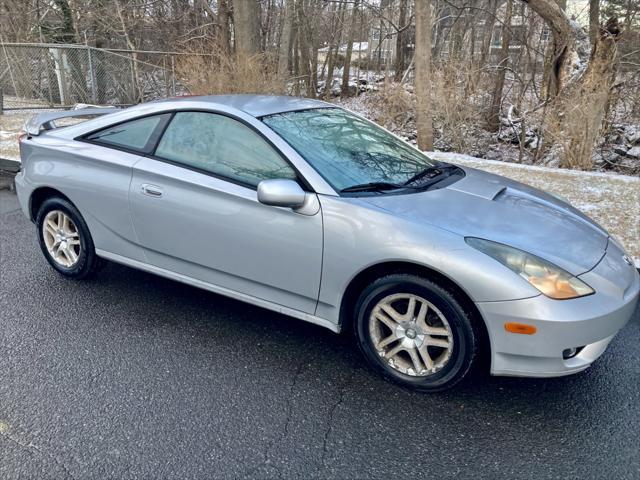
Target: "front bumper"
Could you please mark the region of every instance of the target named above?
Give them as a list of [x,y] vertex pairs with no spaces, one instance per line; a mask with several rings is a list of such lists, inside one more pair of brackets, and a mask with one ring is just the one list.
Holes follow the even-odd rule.
[[[570,300],[554,300],[542,295],[528,299],[500,302],[478,302],[477,305],[487,325],[491,344],[491,374],[496,375],[535,377],[550,377],[567,375],[581,371],[590,366],[605,350],[618,331],[623,328],[635,311],[640,289],[640,276],[634,267],[626,264],[622,259],[623,253],[610,242],[606,254],[596,267],[579,277],[596,291],[594,295]],[[504,326],[508,321],[536,326],[537,332],[533,335],[514,334],[505,330]],[[568,359],[563,358],[564,349],[583,347],[577,355]]]

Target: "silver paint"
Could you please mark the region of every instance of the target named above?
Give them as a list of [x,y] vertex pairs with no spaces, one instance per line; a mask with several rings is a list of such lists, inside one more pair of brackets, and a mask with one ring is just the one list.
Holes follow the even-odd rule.
[[[465,178],[445,188],[407,195],[384,195],[355,198],[341,197],[296,151],[257,118],[263,115],[309,108],[334,107],[316,100],[262,96],[222,96],[173,99],[139,105],[64,128],[41,131],[37,121],[31,125],[40,133],[21,142],[22,170],[15,180],[22,209],[31,219],[30,204],[33,192],[45,186],[63,193],[81,212],[90,230],[99,256],[236,298],[339,331],[341,326],[340,309],[346,289],[357,275],[369,268],[393,261],[434,270],[457,284],[476,305],[489,332],[493,375],[556,376],[583,370],[602,353],[615,334],[625,325],[634,310],[640,288],[639,273],[624,260],[625,253],[609,239],[608,233],[579,211],[553,196],[505,178],[464,167]],[[78,136],[121,121],[153,113],[194,109],[228,114],[246,123],[268,139],[291,162],[311,188],[297,210],[260,203],[256,190],[151,158],[74,140]],[[464,236],[485,238],[533,253],[579,277],[596,291],[595,295],[569,300],[551,300],[503,265],[466,244]],[[537,335],[515,335],[504,330],[504,323],[516,321],[537,326]],[[564,361],[563,349],[585,346],[579,354]]]

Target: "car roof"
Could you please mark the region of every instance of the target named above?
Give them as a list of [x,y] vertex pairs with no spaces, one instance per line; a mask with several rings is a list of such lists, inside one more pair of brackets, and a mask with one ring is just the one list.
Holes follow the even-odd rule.
[[306,98],[280,95],[236,94],[229,95],[187,96],[175,97],[164,100],[162,102],[176,101],[185,102],[209,102],[213,104],[223,105],[240,110],[252,116],[257,117],[292,111],[319,108],[336,107],[326,102]]

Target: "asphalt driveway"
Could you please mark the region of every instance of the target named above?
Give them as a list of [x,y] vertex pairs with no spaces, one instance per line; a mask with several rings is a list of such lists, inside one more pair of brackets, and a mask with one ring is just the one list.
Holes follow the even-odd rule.
[[14,195],[0,190],[0,478],[76,479],[137,478],[381,478],[396,477],[437,478],[640,478],[640,309],[593,368],[570,378],[536,380],[483,377],[452,392],[434,395],[413,394],[386,383],[368,370],[349,339],[300,321],[111,263],[92,281],[80,283],[63,279],[47,266],[37,247],[34,228],[17,209]]

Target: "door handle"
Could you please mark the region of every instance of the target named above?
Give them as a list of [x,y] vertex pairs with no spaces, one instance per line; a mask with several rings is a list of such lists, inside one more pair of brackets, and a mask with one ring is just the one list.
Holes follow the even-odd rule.
[[162,189],[159,187],[155,185],[149,184],[142,184],[141,186],[141,190],[143,194],[154,197],[161,197],[163,193]]

